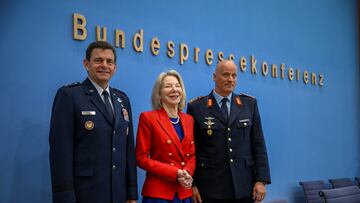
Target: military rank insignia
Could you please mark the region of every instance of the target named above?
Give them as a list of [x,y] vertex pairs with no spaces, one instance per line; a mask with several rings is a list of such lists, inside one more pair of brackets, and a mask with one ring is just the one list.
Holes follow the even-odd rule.
[[94,122],[90,121],[86,121],[84,125],[85,129],[90,131],[91,130],[94,128]]
[[239,96],[237,98],[236,96],[235,102],[236,100],[236,104],[240,107],[244,106],[243,105],[243,104]]
[[129,121],[129,116],[128,111],[124,108],[122,108],[122,113],[124,118],[128,123]]
[[207,102],[207,106],[208,108],[213,106],[213,100],[210,98],[208,98]]
[[122,100],[118,97],[117,96],[117,101],[120,103],[122,103]]
[[204,122],[205,125],[207,125],[207,134],[208,136],[212,136],[213,131],[212,130],[212,125],[213,125],[216,123],[211,121],[215,118],[211,117],[206,117],[204,118],[208,121]]

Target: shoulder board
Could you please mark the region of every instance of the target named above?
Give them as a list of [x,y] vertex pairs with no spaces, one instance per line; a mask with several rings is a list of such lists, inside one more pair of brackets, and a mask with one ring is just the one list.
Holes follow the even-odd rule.
[[242,93],[241,93],[238,95],[249,97],[255,99],[257,99],[253,96],[248,94]]
[[195,101],[199,100],[207,96],[199,96],[195,98],[194,98],[189,101],[189,103],[191,103]]
[[75,82],[73,83],[69,83],[64,85],[64,87],[72,87],[81,85],[81,82]]

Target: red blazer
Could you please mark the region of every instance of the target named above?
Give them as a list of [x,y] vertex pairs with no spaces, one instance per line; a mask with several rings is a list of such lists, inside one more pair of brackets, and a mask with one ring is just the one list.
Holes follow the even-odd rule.
[[137,133],[136,150],[136,158],[138,166],[146,171],[146,178],[143,186],[142,193],[143,196],[172,200],[176,192],[181,200],[192,196],[192,189],[185,189],[177,180],[177,173],[178,169],[185,169],[193,176],[195,165],[195,147],[193,133],[193,118],[189,115],[179,111],[180,120],[184,134],[183,142],[180,142],[174,127],[170,121],[169,117],[164,109],[163,109],[140,113],[139,124]]

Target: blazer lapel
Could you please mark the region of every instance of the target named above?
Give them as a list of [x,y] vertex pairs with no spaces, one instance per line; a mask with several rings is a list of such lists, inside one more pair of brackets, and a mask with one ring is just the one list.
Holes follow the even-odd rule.
[[212,104],[210,106],[208,103],[208,107],[211,114],[212,114],[219,120],[224,124],[227,125],[226,119],[222,113],[220,108],[212,93],[212,92],[208,95],[208,99],[211,99],[212,100]]
[[[174,127],[171,123],[165,110],[163,109],[161,109],[157,111],[159,116],[158,118],[158,122],[162,128],[170,138],[175,145],[178,150],[179,150],[182,157],[184,156],[183,154],[183,150],[181,145],[180,140]],[[184,135],[185,137],[185,134]]]
[[[190,141],[188,141],[190,138],[190,134],[194,133],[192,132],[192,128],[186,127],[189,126],[190,126],[189,120],[184,116],[184,113],[180,112],[180,114],[179,114],[182,127],[183,133],[184,133],[184,137],[181,143],[182,147],[184,143],[184,145],[188,145]],[[184,147],[181,148],[184,149]]]
[[112,102],[114,110],[115,123],[115,127],[119,122],[124,120],[123,115],[123,110],[124,106],[123,106],[121,98],[116,95],[113,91],[111,87],[110,89]]
[[103,101],[98,93],[96,89],[92,84],[90,80],[88,78],[83,82],[85,89],[85,94],[89,95],[90,96],[90,100],[99,110],[104,116],[107,121],[112,125],[113,124],[112,120],[108,114],[106,110],[105,105]]
[[237,95],[233,93],[231,102],[230,115],[229,122],[229,126],[235,121],[238,115],[242,112],[244,108],[242,108],[242,102],[241,105],[240,105],[237,100],[236,102],[237,97],[240,102],[241,102],[239,95]]

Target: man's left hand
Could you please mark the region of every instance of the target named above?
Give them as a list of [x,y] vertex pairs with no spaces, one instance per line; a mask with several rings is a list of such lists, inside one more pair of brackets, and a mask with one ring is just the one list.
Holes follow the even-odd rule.
[[264,183],[260,182],[256,182],[253,189],[253,198],[255,201],[256,202],[260,202],[265,198],[266,192],[266,188]]

